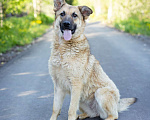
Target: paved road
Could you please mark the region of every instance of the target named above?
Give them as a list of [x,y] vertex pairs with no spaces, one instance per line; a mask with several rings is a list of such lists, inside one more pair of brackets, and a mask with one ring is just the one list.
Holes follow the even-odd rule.
[[[119,114],[119,120],[150,120],[150,45],[138,40],[127,34],[119,32],[118,31],[104,26],[99,23],[94,23],[88,25],[85,32],[89,40],[91,47],[91,51],[100,62],[102,66],[105,71],[116,84],[120,91],[122,97],[138,97],[138,102],[130,107],[129,111]],[[40,41],[33,46],[28,50],[24,52],[16,58],[11,61],[0,69],[0,120],[49,120],[50,116],[52,112],[53,94],[53,84],[50,77],[48,73],[48,69],[47,65],[50,54],[51,32],[49,32],[43,36]],[[61,114],[58,118],[58,120],[67,120],[67,113],[69,106],[70,97],[68,95],[64,102]],[[97,117],[92,119],[85,119],[88,120],[99,120]]]

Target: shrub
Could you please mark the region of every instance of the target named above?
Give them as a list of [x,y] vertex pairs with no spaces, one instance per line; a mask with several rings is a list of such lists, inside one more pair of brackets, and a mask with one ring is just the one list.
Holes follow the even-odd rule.
[[117,20],[114,22],[114,26],[118,29],[122,30],[126,32],[128,32],[132,34],[138,34],[149,35],[150,37],[150,21],[140,20],[136,18],[132,17],[129,18],[125,20]]
[[45,31],[48,27],[49,29],[49,24],[53,22],[53,18],[48,17],[45,15],[41,15],[39,16],[35,19],[32,15],[28,15],[28,16],[21,17],[17,18],[18,17],[13,17],[9,18],[4,21],[4,24],[2,28],[0,28],[0,53],[2,52],[6,52],[6,51],[11,49],[12,47],[17,45],[21,46],[23,45],[30,44],[34,38],[41,36]]
[[53,22],[54,18],[55,17],[50,17],[42,13],[39,15],[39,18],[42,22],[44,24],[49,24]]

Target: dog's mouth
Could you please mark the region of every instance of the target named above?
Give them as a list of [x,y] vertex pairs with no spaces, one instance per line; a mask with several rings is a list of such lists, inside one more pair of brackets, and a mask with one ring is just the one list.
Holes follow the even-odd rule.
[[73,34],[75,33],[76,29],[76,24],[74,24],[74,25],[70,27],[65,27],[63,24],[62,26],[60,22],[60,29],[63,34],[64,39],[67,41],[71,40]]

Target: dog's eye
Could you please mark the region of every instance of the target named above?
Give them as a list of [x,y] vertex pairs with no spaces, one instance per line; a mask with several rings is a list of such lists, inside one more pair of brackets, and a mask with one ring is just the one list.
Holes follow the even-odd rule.
[[73,12],[72,17],[76,18],[78,16],[75,12],[74,14]]
[[64,11],[61,13],[60,14],[61,17],[65,16],[65,12]]

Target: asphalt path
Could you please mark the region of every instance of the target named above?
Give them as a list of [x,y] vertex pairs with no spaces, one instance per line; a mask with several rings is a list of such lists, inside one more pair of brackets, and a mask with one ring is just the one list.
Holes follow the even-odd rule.
[[[131,106],[128,111],[119,114],[119,120],[150,120],[150,45],[143,41],[139,40],[134,37],[130,35],[105,26],[99,23],[93,23],[87,25],[85,32],[90,44],[91,49],[91,53],[99,60],[104,70],[115,83],[120,90],[121,98],[128,97],[138,97],[138,102]],[[37,43],[17,57],[12,60],[2,67],[0,69],[0,120],[49,120],[52,112],[53,98],[53,84],[50,76],[48,72],[48,60],[50,56],[50,46],[52,38],[52,32],[50,31],[40,38]],[[67,95],[65,99],[61,113],[57,120],[67,120],[67,115],[70,101],[70,97]],[[85,120],[99,120],[99,118],[95,118],[89,119],[89,118]]]

